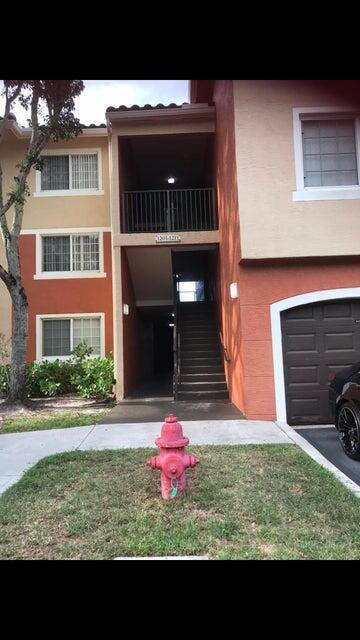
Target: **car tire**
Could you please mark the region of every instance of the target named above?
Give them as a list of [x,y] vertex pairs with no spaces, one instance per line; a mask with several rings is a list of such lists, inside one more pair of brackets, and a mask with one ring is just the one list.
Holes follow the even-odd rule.
[[337,415],[336,424],[341,445],[345,454],[352,459],[356,460],[360,460],[360,412],[356,405],[349,403],[343,403],[340,408]]

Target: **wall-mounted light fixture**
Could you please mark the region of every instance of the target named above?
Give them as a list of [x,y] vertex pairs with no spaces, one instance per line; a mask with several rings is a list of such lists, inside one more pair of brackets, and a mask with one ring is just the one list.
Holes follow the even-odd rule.
[[169,323],[168,327],[169,326],[170,327],[174,327],[174,323]]
[[238,289],[237,282],[230,284],[230,297],[234,299],[237,298],[238,298]]
[[129,315],[129,305],[127,304],[123,304],[123,314],[125,315]]
[[173,176],[169,176],[167,179],[168,184],[174,184],[176,182],[176,178]]

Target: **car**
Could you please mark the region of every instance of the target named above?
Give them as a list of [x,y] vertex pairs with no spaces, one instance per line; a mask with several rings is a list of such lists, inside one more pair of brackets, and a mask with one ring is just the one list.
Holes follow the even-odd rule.
[[337,429],[341,445],[346,455],[355,460],[360,460],[360,361],[350,367],[348,367],[335,374],[330,376],[329,397],[330,411]]

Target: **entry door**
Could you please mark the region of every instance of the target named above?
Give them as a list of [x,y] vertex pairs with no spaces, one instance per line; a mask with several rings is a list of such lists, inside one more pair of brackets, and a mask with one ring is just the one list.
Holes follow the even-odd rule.
[[331,373],[335,373],[360,361],[360,304],[358,300],[347,300],[331,301],[293,308],[282,313],[281,320],[287,415],[288,423],[296,425],[303,424],[327,424],[331,422],[328,397],[329,377]]

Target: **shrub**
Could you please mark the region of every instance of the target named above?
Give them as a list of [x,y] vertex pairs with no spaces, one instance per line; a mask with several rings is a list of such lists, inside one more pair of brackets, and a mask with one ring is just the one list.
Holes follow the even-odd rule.
[[34,362],[27,366],[26,387],[27,395],[31,397],[52,396],[72,391],[71,378],[73,365],[68,361],[59,361],[61,360],[49,361],[45,361],[39,362]]
[[71,378],[71,381],[77,391],[82,397],[89,398],[102,398],[111,394],[113,382],[113,360],[111,356],[105,358],[85,359],[77,365]]
[[1,365],[0,363],[0,397],[5,397],[7,396],[9,391],[10,369],[10,365]]
[[10,340],[6,338],[4,334],[0,333],[0,397],[7,395],[9,390],[10,372],[10,367],[9,363],[10,355]]
[[[79,344],[71,353],[71,357],[66,360],[61,360],[34,362],[26,366],[26,393],[28,397],[54,396],[75,391],[85,398],[102,398],[111,394],[113,381],[113,362],[112,357],[89,359],[93,349],[84,342]],[[10,365],[5,363],[8,353],[0,333],[0,396],[7,396],[9,388]]]

